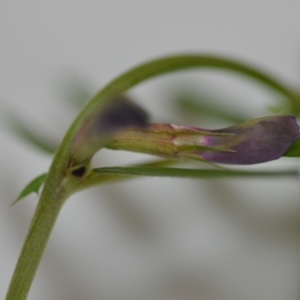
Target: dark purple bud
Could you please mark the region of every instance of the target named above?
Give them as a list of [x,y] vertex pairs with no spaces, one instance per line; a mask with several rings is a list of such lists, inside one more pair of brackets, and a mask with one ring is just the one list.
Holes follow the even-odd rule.
[[93,113],[85,122],[72,143],[72,155],[74,160],[78,163],[91,159],[98,150],[106,145],[106,144],[117,132],[122,131],[128,128],[137,128],[141,130],[146,129],[148,117],[145,111],[130,101],[127,97],[120,95],[112,100],[105,106],[101,108],[101,111]]
[[93,129],[96,133],[110,135],[117,131],[130,127],[145,128],[147,124],[148,118],[146,112],[132,102],[126,97],[122,95],[120,95],[108,104],[101,112],[94,121]]

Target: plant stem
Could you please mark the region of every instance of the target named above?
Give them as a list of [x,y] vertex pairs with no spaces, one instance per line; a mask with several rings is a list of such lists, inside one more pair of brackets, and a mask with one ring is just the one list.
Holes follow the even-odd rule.
[[44,184],[44,188],[34,215],[28,232],[17,264],[7,293],[6,300],[24,300],[26,299],[39,264],[50,236],[52,230],[61,208],[64,202],[71,193],[71,188],[74,184],[74,179],[68,175],[67,170],[70,159],[69,140],[71,138],[66,135],[59,148],[54,158],[48,175]]
[[32,282],[43,253],[53,227],[62,205],[66,197],[61,192],[56,195],[48,189],[41,198],[35,213],[18,262],[7,294],[6,300],[25,300],[29,291],[31,283]]

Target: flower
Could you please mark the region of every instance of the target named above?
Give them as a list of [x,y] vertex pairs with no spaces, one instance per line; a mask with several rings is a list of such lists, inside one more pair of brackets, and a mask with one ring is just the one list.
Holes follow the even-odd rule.
[[149,124],[146,129],[134,128],[129,128],[123,131],[117,132],[107,144],[107,148],[141,152],[171,158],[187,158],[204,160],[215,163],[244,165],[255,164],[271,161],[280,158],[286,151],[299,137],[299,127],[294,116],[286,115],[279,116],[271,116],[250,120],[227,128],[216,130],[209,130],[188,126],[178,126],[171,124]]
[[209,130],[188,126],[178,126],[173,124],[159,123],[147,123],[148,119],[147,114],[139,107],[131,102],[127,97],[120,95],[112,100],[98,111],[88,117],[74,139],[72,145],[72,159],[79,164],[90,161],[94,154],[101,148],[105,147],[118,150],[125,150],[150,154],[169,158],[182,159],[187,158],[207,161],[215,163],[244,165],[255,164],[271,161],[280,158],[299,137],[299,127],[294,116],[288,115],[270,116],[249,120],[227,128],[215,130]]

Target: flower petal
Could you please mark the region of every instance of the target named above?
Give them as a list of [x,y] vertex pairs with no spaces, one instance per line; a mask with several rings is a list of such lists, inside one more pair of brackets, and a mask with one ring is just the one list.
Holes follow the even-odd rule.
[[252,120],[224,129],[212,131],[213,132],[228,133],[232,135],[218,137],[214,136],[207,138],[207,145],[213,147],[223,147],[231,150],[231,152],[212,152],[208,151],[198,152],[198,154],[206,160],[212,162],[228,164],[239,164],[244,165],[261,163],[275,160],[281,157],[285,152],[299,137],[299,127],[294,116],[285,115],[283,116],[271,116]]

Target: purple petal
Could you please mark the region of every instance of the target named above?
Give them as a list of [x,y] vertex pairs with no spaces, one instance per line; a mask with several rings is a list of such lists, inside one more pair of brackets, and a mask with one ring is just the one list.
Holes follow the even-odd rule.
[[117,131],[124,129],[128,127],[132,126],[140,128],[145,128],[147,124],[148,117],[145,111],[130,101],[126,96],[120,95],[110,102],[96,119],[93,125],[93,129],[96,134],[106,135],[110,135]]
[[284,115],[286,116],[274,116],[251,120],[235,126],[219,130],[214,130],[213,132],[227,133],[232,135],[219,137],[215,136],[206,137],[207,145],[213,147],[221,147],[232,150],[230,152],[210,152],[206,151],[197,153],[206,160],[217,163],[232,164],[239,164],[244,165],[261,163],[275,160],[281,157],[286,151],[299,137],[299,127],[294,116]]
[[118,132],[131,127],[138,128],[142,130],[146,128],[148,119],[146,112],[136,105],[131,102],[127,97],[121,95],[116,97],[98,112],[93,113],[89,118],[88,117],[74,139],[72,145],[72,156],[75,161],[79,163],[83,161],[90,160],[99,149],[105,146],[108,141]]

